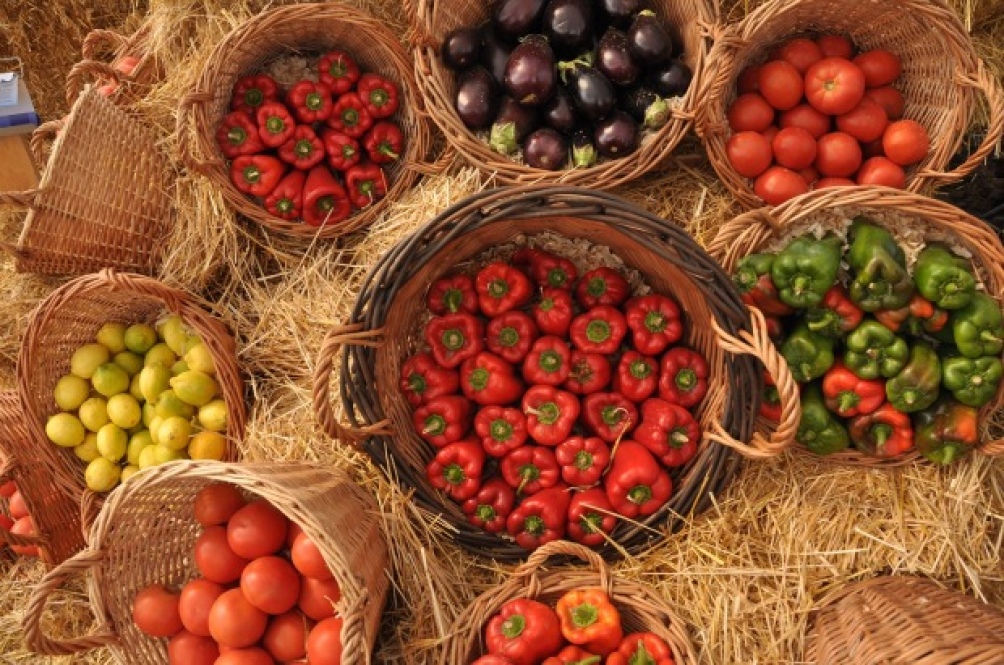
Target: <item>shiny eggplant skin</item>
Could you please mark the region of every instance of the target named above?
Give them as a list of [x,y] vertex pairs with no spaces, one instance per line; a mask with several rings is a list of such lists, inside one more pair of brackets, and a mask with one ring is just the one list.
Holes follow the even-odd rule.
[[497,34],[503,39],[514,42],[524,35],[539,32],[544,8],[547,0],[497,0],[492,9],[491,22]]
[[604,33],[597,46],[596,69],[606,76],[614,85],[627,86],[633,84],[637,79],[640,73],[640,68],[629,51],[626,33],[612,27]]
[[660,23],[654,12],[644,9],[635,16],[627,33],[628,44],[631,55],[641,65],[647,67],[656,67],[669,61],[674,54],[674,44],[669,34]]
[[541,128],[530,134],[523,146],[525,162],[532,167],[549,170],[558,170],[563,168],[568,158],[568,147],[565,137],[555,130],[548,128]]
[[499,102],[499,93],[498,86],[487,70],[479,66],[459,74],[455,99],[455,108],[460,118],[468,128],[474,130],[487,128],[491,126],[496,116]]
[[577,60],[569,62],[563,62],[559,66],[565,78],[567,87],[576,109],[581,117],[589,121],[594,122],[607,117],[616,105],[616,94],[613,86],[607,78],[597,70],[581,61]]
[[446,66],[455,71],[465,70],[477,64],[481,55],[482,45],[482,36],[479,30],[469,27],[462,27],[450,32],[444,39],[441,51],[441,58]]
[[559,86],[554,96],[543,109],[543,120],[546,125],[564,134],[571,134],[578,124],[578,117],[571,97],[563,86]]
[[594,132],[594,144],[600,155],[610,158],[619,158],[634,152],[638,145],[639,135],[638,123],[630,116],[622,111],[616,111],[606,119],[596,124]]
[[646,76],[649,86],[656,92],[665,97],[676,97],[683,96],[689,88],[692,80],[692,74],[688,66],[681,61],[675,60],[666,65],[648,71]]
[[538,126],[538,113],[536,108],[523,106],[519,104],[509,96],[505,96],[500,103],[499,111],[491,130],[489,144],[492,149],[502,154],[514,154],[524,140]]
[[631,23],[635,14],[644,9],[650,8],[647,0],[599,0],[600,9],[602,15],[607,21],[611,25],[619,28],[626,29]]
[[490,23],[481,27],[482,46],[481,53],[481,63],[489,72],[500,86],[504,80],[505,70],[512,48],[495,34]]
[[619,99],[619,107],[645,128],[655,130],[659,129],[668,122],[670,115],[670,108],[666,101],[652,90],[643,86],[639,86],[622,93]]
[[553,49],[560,55],[573,57],[593,47],[593,20],[590,0],[549,0],[543,15],[543,31],[550,41]]
[[546,38],[542,35],[528,35],[512,52],[505,68],[504,85],[507,93],[522,105],[539,106],[545,104],[553,95],[557,86],[557,74],[554,55]]

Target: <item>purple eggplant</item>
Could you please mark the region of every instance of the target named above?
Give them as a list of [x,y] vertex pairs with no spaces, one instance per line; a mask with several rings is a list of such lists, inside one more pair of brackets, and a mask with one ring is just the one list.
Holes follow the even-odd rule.
[[481,30],[482,45],[481,56],[481,63],[489,72],[501,87],[504,80],[506,65],[512,50],[510,46],[497,36],[490,23],[484,25]]
[[610,117],[596,124],[594,131],[594,144],[600,155],[610,158],[619,158],[631,153],[638,147],[639,131],[638,125],[632,117],[622,111],[615,111]]
[[617,85],[626,86],[633,84],[639,76],[640,68],[629,52],[627,36],[623,31],[610,27],[603,35],[597,47],[596,68],[612,82]]
[[546,125],[566,135],[571,134],[579,122],[571,97],[563,86],[559,86],[554,96],[543,109],[543,118]]
[[592,139],[589,133],[583,130],[579,130],[574,133],[572,137],[572,162],[575,167],[583,168],[587,168],[594,165],[598,158],[597,152]]
[[525,162],[532,167],[549,170],[558,170],[564,167],[568,157],[568,148],[565,137],[551,128],[542,128],[533,132],[527,139],[523,147]]
[[651,89],[644,87],[635,87],[621,95],[619,107],[647,129],[657,130],[666,124],[670,116],[670,108],[667,102]]
[[511,42],[515,42],[524,35],[540,31],[541,19],[546,2],[546,0],[498,0],[493,7],[491,22],[499,36]]
[[479,66],[459,74],[455,100],[455,107],[460,118],[469,129],[487,129],[492,123],[496,115],[499,101],[499,93],[498,86],[487,70]]
[[600,0],[600,5],[602,14],[610,24],[619,28],[626,29],[630,24],[635,14],[644,9],[649,8],[649,3],[645,0]]
[[686,64],[677,60],[671,62],[667,65],[648,71],[647,78],[649,86],[659,94],[669,98],[683,96],[689,88],[692,78],[692,73]]
[[559,63],[558,67],[565,82],[576,109],[581,117],[594,122],[602,119],[609,115],[616,105],[616,95],[613,86],[605,76],[582,59]]
[[524,140],[537,126],[538,114],[536,108],[523,106],[517,103],[510,97],[506,96],[502,99],[499,111],[491,130],[489,144],[492,149],[502,154],[510,154],[515,153]]
[[636,14],[627,33],[628,45],[630,53],[637,62],[646,67],[655,67],[667,62],[674,56],[674,45],[671,37],[659,22],[654,12],[650,10],[644,10]]
[[481,53],[482,39],[480,31],[475,28],[463,27],[449,32],[444,39],[441,51],[441,56],[445,65],[451,69],[457,71],[465,70],[477,64]]
[[539,106],[548,102],[553,95],[557,86],[557,76],[554,56],[547,39],[542,35],[528,35],[512,52],[505,68],[504,85],[506,90],[518,103],[529,106]]
[[560,54],[573,57],[583,51],[591,48],[593,41],[593,31],[592,10],[589,0],[550,0],[545,9],[543,17],[543,32],[549,39],[553,49]]

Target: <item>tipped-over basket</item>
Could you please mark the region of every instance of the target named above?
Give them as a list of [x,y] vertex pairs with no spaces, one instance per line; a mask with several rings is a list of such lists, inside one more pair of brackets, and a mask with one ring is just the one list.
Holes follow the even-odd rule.
[[993,665],[1004,662],[1004,611],[960,592],[948,590],[930,580],[909,576],[886,576],[850,584],[827,595],[815,611],[803,661],[815,665],[844,665],[850,663],[909,663],[913,665]]
[[132,35],[126,36],[112,30],[100,29],[92,30],[84,39],[81,49],[82,59],[71,68],[66,80],[66,93],[67,105],[72,105],[79,95],[88,79],[93,79],[96,84],[113,85],[114,89],[110,91],[109,98],[117,104],[125,104],[142,96],[146,89],[157,80],[161,70],[154,53],[149,48],[150,35],[155,26],[149,17]]
[[[739,463],[727,446],[748,450],[744,442],[752,435],[761,397],[761,361],[776,379],[782,399],[785,424],[757,447],[783,448],[789,445],[799,418],[796,387],[785,364],[768,339],[762,316],[751,318],[731,280],[683,230],[612,195],[579,188],[532,186],[491,190],[457,203],[384,255],[373,268],[362,287],[349,322],[330,330],[318,355],[314,378],[314,405],[320,423],[330,436],[360,446],[406,488],[413,489],[420,504],[442,515],[456,531],[456,541],[476,554],[507,560],[521,559],[527,552],[513,542],[471,525],[459,507],[432,486],[424,471],[435,450],[414,431],[410,406],[398,386],[403,362],[418,347],[426,292],[435,280],[493,248],[544,233],[594,245],[602,254],[607,247],[630,269],[636,270],[654,291],[674,297],[681,307],[686,333],[681,342],[708,358],[710,388],[696,416],[705,435],[696,458],[672,472],[673,495],[662,509],[638,522],[621,521],[611,537],[629,551],[642,550],[667,522],[670,530],[710,505],[711,497],[727,485]],[[337,362],[343,413],[349,424],[339,423],[330,399],[330,382]],[[601,552],[612,557],[617,549],[607,544]]]
[[[181,100],[178,112],[177,129],[182,159],[189,169],[205,176],[218,188],[229,205],[239,214],[275,233],[301,239],[332,239],[361,229],[372,223],[386,208],[388,202],[400,198],[416,181],[432,141],[427,121],[422,115],[421,100],[412,77],[412,66],[399,38],[383,22],[347,5],[336,2],[284,6],[260,13],[231,32],[213,51],[192,91]],[[404,132],[405,148],[401,157],[387,166],[388,186],[386,197],[340,222],[318,227],[273,216],[261,206],[236,189],[231,180],[230,171],[215,139],[217,127],[229,111],[233,87],[240,77],[258,71],[263,65],[282,55],[319,55],[330,49],[344,50],[354,57],[362,70],[377,73],[395,82],[401,91],[401,100],[395,119]]]
[[[931,139],[930,153],[923,161],[907,170],[907,190],[926,193],[932,186],[957,181],[977,167],[994,148],[1004,131],[1004,97],[996,77],[980,60],[955,10],[942,0],[891,0],[880,2],[842,2],[834,0],[771,0],[725,31],[715,43],[695,124],[697,132],[704,139],[712,165],[730,191],[749,209],[765,204],[754,192],[750,181],[738,174],[728,159],[725,147],[732,133],[727,122],[727,111],[736,98],[737,79],[747,67],[765,62],[774,48],[787,39],[829,33],[845,35],[861,50],[886,49],[898,55],[902,63],[902,74],[894,85],[905,97],[904,117],[915,120],[925,127]],[[959,166],[947,171],[950,160],[959,148],[981,96],[988,102],[990,115],[987,133],[981,145]]]
[[[864,215],[887,228],[894,236],[906,229],[913,234],[923,234],[925,239],[947,240],[970,251],[975,268],[985,281],[986,292],[1004,305],[1004,248],[994,230],[982,221],[947,203],[912,193],[883,187],[849,187],[824,189],[795,198],[775,208],[762,208],[747,212],[722,225],[707,250],[732,275],[740,260],[746,256],[762,251],[779,239],[798,234],[813,225],[829,228],[838,226],[858,215]],[[980,453],[992,456],[1004,455],[1004,438],[996,427],[990,427],[990,417],[1004,402],[1004,383],[995,398],[979,411],[982,422]],[[847,450],[821,458],[836,463],[874,467],[900,466],[922,459],[916,449],[895,457],[883,458],[865,455],[857,451]],[[796,451],[811,454],[804,447],[789,439]],[[762,437],[751,441],[755,447]]]
[[690,87],[664,127],[644,137],[636,152],[620,159],[608,160],[587,168],[570,168],[554,171],[532,167],[494,151],[462,122],[455,109],[456,75],[440,60],[439,50],[446,35],[458,27],[481,25],[490,18],[491,3],[480,0],[412,0],[416,6],[413,24],[417,44],[414,49],[415,75],[429,113],[455,151],[484,174],[508,185],[543,183],[584,186],[596,189],[609,189],[628,182],[659,167],[689,131],[692,125],[711,45],[708,30],[716,18],[715,5],[709,0],[655,0],[649,3],[678,44],[682,44],[685,62],[694,75]]
[[[167,665],[166,640],[156,640],[140,632],[131,619],[134,595],[153,583],[176,589],[199,576],[192,552],[201,528],[192,515],[193,501],[200,490],[214,483],[229,483],[241,489],[245,496],[265,499],[301,527],[319,549],[340,587],[341,599],[335,604],[336,614],[344,620],[341,635],[345,665],[369,664],[388,586],[386,545],[381,532],[379,513],[371,498],[342,472],[302,463],[234,464],[182,461],[144,470],[109,497],[91,529],[87,548],[46,575],[33,591],[24,619],[27,647],[46,656],[77,654],[108,646],[118,661],[132,665]],[[41,620],[51,596],[70,578],[86,574],[90,605],[99,625],[92,635],[63,640],[51,638],[42,632]]]

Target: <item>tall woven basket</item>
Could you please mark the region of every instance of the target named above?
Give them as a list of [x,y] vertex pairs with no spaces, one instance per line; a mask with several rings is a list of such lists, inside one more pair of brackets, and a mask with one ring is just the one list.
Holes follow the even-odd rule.
[[851,584],[826,596],[814,612],[803,661],[812,665],[834,665],[888,663],[909,663],[913,665],[993,665],[1004,662],[1004,611],[960,592],[948,590],[929,580],[906,576],[890,576]]
[[[182,159],[189,169],[205,176],[218,188],[229,205],[240,215],[277,234],[302,239],[331,239],[365,228],[384,212],[389,201],[397,199],[413,185],[423,167],[432,139],[428,124],[422,113],[421,100],[412,77],[411,63],[399,38],[383,23],[357,9],[337,2],[285,6],[260,13],[231,32],[213,51],[192,91],[181,100],[178,112],[177,127]],[[388,190],[385,198],[339,223],[319,228],[275,217],[238,190],[231,182],[228,166],[214,138],[217,126],[228,112],[233,87],[239,77],[256,71],[266,63],[284,54],[318,55],[330,49],[342,49],[353,55],[363,70],[380,74],[399,84],[402,96],[396,118],[405,135],[405,153],[388,168]]]
[[[0,202],[28,209],[26,221],[16,245],[1,245],[15,257],[17,271],[57,275],[77,275],[109,267],[149,274],[157,270],[171,221],[167,158],[157,149],[154,132],[115,106],[92,87],[87,87],[76,101],[67,119],[48,122],[38,127],[32,137],[32,148],[38,163],[47,165],[37,190],[0,193]],[[46,163],[43,146],[55,136],[50,155]]]
[[[380,529],[380,516],[372,499],[343,473],[306,464],[233,464],[181,461],[145,470],[109,497],[91,529],[87,548],[46,575],[34,590],[24,618],[27,648],[49,656],[77,654],[108,646],[118,662],[130,665],[167,665],[166,640],[152,639],[139,631],[131,619],[134,595],[149,585],[158,584],[176,588],[199,576],[192,553],[201,528],[192,515],[192,503],[200,490],[220,481],[237,486],[245,495],[265,499],[302,528],[318,547],[339,585],[342,597],[336,604],[336,614],[344,619],[341,635],[344,665],[369,664],[390,579],[387,575],[387,547]],[[66,640],[52,639],[42,632],[41,619],[52,594],[70,578],[86,575],[90,605],[99,625],[92,635]]]
[[[410,489],[422,505],[442,515],[456,531],[456,541],[476,554],[506,560],[522,559],[527,552],[512,542],[472,526],[456,504],[448,500],[429,483],[424,470],[435,450],[414,432],[410,407],[398,387],[402,363],[418,345],[426,290],[439,277],[494,247],[545,232],[610,248],[630,268],[638,271],[655,291],[675,297],[685,317],[686,344],[709,359],[709,392],[697,416],[706,436],[695,459],[672,474],[674,493],[665,506],[641,522],[621,521],[611,537],[629,551],[641,550],[664,524],[673,529],[688,516],[703,511],[730,480],[739,462],[725,444],[743,449],[752,432],[761,397],[761,361],[774,376],[782,396],[784,419],[778,430],[756,446],[769,449],[788,447],[801,414],[797,406],[797,389],[783,361],[769,341],[762,316],[755,317],[751,332],[750,317],[730,279],[684,231],[612,195],[576,188],[536,186],[526,188],[490,190],[454,205],[383,256],[365,280],[348,324],[331,329],[319,351],[314,378],[314,405],[319,421],[330,436],[362,447],[380,466],[392,467],[391,476]],[[345,347],[338,369],[342,411],[349,424],[340,424],[330,399],[330,384],[341,347]],[[608,544],[601,552],[613,556],[617,550]]]
[[[971,253],[973,264],[984,280],[987,293],[1004,304],[1004,248],[994,230],[985,223],[947,203],[908,192],[881,187],[851,187],[819,190],[793,199],[775,208],[760,208],[740,215],[722,226],[708,249],[729,274],[733,273],[739,261],[748,255],[762,251],[778,239],[798,234],[814,223],[835,227],[858,215],[866,215],[883,224],[895,235],[898,229],[921,230],[927,240],[948,240],[965,248]],[[982,423],[980,453],[991,456],[1004,455],[1004,436],[997,427],[989,426],[990,416],[1004,404],[1004,384],[994,399],[979,412]],[[821,458],[835,463],[875,467],[901,466],[923,458],[915,450],[897,457],[879,458],[848,450]],[[794,445],[794,450],[810,454],[802,446]],[[752,440],[754,446],[763,439]]]
[[413,24],[417,44],[414,50],[415,75],[430,115],[442,131],[450,146],[471,165],[504,184],[513,185],[536,183],[564,184],[607,189],[623,184],[658,168],[690,130],[694,116],[711,46],[708,30],[716,19],[715,3],[710,0],[653,0],[650,4],[667,28],[671,28],[677,43],[682,43],[684,59],[694,76],[691,86],[665,126],[645,138],[636,152],[622,159],[607,161],[588,168],[578,168],[555,171],[535,168],[515,161],[494,151],[465,126],[455,111],[456,76],[441,61],[438,50],[447,34],[458,27],[481,25],[490,17],[491,3],[480,0],[413,0],[415,7]]
[[[907,190],[925,193],[935,186],[961,179],[979,165],[994,148],[1004,131],[1004,101],[999,82],[978,57],[956,11],[943,0],[890,0],[882,2],[835,2],[831,0],[771,0],[751,13],[746,19],[725,29],[708,59],[711,64],[697,109],[696,128],[706,144],[711,162],[728,189],[749,209],[765,204],[754,192],[750,182],[735,171],[726,155],[726,144],[731,135],[726,112],[735,99],[738,76],[748,67],[764,62],[773,48],[790,38],[831,32],[848,36],[861,50],[884,48],[898,55],[904,69],[895,87],[903,93],[906,103],[904,116],[923,124],[931,139],[930,152],[923,162],[907,170]],[[991,113],[985,140],[961,165],[948,171],[949,162],[961,144],[980,97],[985,99]]]
[[[149,18],[133,34],[126,36],[114,31],[101,29],[92,30],[84,39],[81,50],[82,59],[71,68],[66,80],[66,97],[68,105],[72,105],[79,95],[87,81],[92,80],[96,83],[111,83],[118,86],[109,97],[115,104],[126,104],[143,96],[162,73],[155,54],[151,52],[149,42],[154,26]],[[128,57],[138,58],[135,66],[128,74],[121,69],[121,59]]]
[[[635,632],[651,632],[664,639],[671,646],[675,665],[696,665],[698,659],[685,625],[663,599],[657,596],[652,589],[639,583],[621,578],[611,570],[598,554],[580,545],[558,541],[537,549],[515,572],[510,580],[484,593],[460,614],[449,632],[438,665],[469,665],[484,653],[483,637],[485,624],[508,601],[520,598],[533,599],[552,607],[568,591],[584,588],[600,588],[606,591],[621,617],[625,635]],[[576,560],[586,563],[586,569],[567,566],[546,568],[547,560],[552,557]]]

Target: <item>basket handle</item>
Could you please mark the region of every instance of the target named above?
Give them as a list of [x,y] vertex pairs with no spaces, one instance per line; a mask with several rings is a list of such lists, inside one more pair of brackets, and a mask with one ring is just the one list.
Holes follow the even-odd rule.
[[38,167],[44,167],[47,161],[47,157],[45,153],[45,143],[55,140],[56,136],[65,126],[65,119],[59,119],[46,122],[38,126],[33,132],[30,139],[30,149]]
[[202,104],[212,100],[212,93],[197,91],[186,94],[181,100],[179,104],[176,125],[176,131],[179,153],[181,160],[189,170],[205,176],[210,167],[222,164],[219,160],[207,161],[196,155],[194,147],[197,142],[190,142],[190,134],[193,125],[190,116],[196,104]]
[[430,176],[437,176],[442,174],[449,169],[456,160],[457,154],[455,148],[451,145],[447,145],[438,159],[432,163],[416,162],[406,165],[406,168],[423,175]]
[[428,27],[422,18],[428,13],[427,6],[434,0],[403,0],[406,15],[409,23],[409,27],[405,36],[405,41],[411,44],[413,48],[421,48],[430,47],[438,49],[439,45],[432,35]]
[[341,346],[350,345],[377,348],[381,346],[382,329],[372,330],[365,330],[361,323],[332,327],[323,340],[316,362],[313,379],[313,399],[315,415],[323,430],[330,438],[346,442],[353,447],[359,449],[363,440],[372,435],[392,436],[393,432],[387,419],[371,425],[355,428],[340,423],[334,414],[331,404],[330,391],[330,380],[335,358]]
[[737,355],[751,355],[761,361],[776,385],[781,403],[781,418],[774,432],[768,436],[755,432],[749,444],[737,441],[716,422],[713,426],[714,432],[707,435],[709,439],[732,448],[748,458],[763,459],[775,457],[794,444],[798,425],[801,418],[801,410],[798,387],[791,374],[786,361],[770,339],[764,315],[757,308],[749,307],[752,320],[752,332],[740,331],[738,339],[725,332],[713,318],[712,327],[717,335],[719,347],[725,351]]
[[74,65],[67,76],[65,89],[67,104],[72,107],[75,101],[83,89],[85,77],[89,76],[95,78],[106,78],[118,85],[122,83],[123,75],[108,64],[99,61],[89,60],[82,60]]
[[546,544],[532,552],[525,563],[521,564],[514,572],[514,580],[526,585],[529,597],[535,597],[540,591],[539,571],[549,558],[556,556],[568,556],[576,558],[586,563],[590,570],[598,574],[600,579],[600,586],[609,594],[612,589],[612,580],[608,566],[601,556],[594,551],[584,546],[570,541],[558,540]]
[[126,46],[128,42],[127,38],[114,31],[102,29],[94,29],[88,33],[83,42],[81,50],[82,54],[84,60],[96,60],[97,53],[101,51],[112,54]]
[[65,640],[52,639],[43,633],[41,627],[41,619],[50,598],[70,577],[85,574],[100,563],[103,557],[101,552],[85,550],[63,562],[47,573],[33,590],[28,605],[23,622],[26,643],[32,651],[46,655],[55,656],[69,655],[83,653],[107,646],[117,641],[117,637],[109,625],[102,623],[94,634]]

